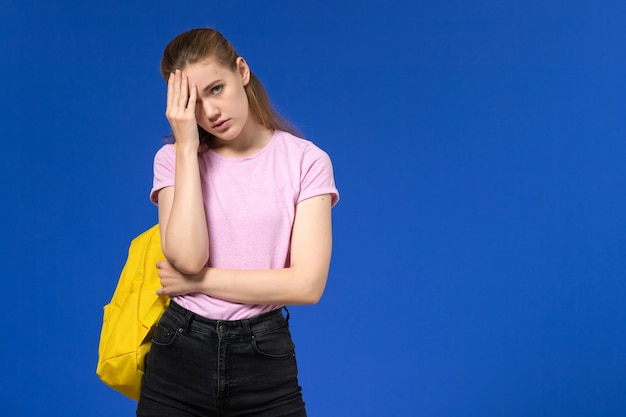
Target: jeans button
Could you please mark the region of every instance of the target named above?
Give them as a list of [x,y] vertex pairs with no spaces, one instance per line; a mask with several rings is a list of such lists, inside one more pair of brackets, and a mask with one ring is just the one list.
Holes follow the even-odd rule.
[[221,333],[225,333],[226,329],[226,326],[224,325],[220,325],[219,328],[219,332]]

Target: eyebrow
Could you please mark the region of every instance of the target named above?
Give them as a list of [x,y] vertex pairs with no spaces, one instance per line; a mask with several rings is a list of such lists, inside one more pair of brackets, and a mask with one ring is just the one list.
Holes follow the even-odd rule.
[[206,92],[212,88],[217,84],[221,83],[222,81],[223,80],[219,79],[217,80],[216,80],[207,85],[202,91],[202,93]]

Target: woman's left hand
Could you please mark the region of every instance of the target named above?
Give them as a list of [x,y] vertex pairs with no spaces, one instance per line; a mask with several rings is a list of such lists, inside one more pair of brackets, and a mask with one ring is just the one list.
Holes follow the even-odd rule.
[[161,282],[162,288],[157,291],[157,295],[166,295],[170,297],[180,295],[196,292],[200,292],[200,286],[202,278],[202,273],[195,275],[187,275],[183,274],[173,267],[166,259],[157,263],[158,273]]

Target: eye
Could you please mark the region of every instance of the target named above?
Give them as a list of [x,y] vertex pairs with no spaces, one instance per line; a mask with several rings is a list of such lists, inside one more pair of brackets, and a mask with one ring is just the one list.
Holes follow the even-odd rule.
[[223,88],[223,86],[221,85],[216,85],[211,89],[211,93],[213,94],[217,94],[221,92]]

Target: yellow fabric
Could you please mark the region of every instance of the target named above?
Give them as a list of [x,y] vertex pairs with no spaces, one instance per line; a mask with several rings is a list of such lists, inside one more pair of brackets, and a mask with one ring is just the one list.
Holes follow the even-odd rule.
[[138,400],[142,378],[145,368],[145,356],[149,352],[153,330],[169,302],[169,297],[156,295],[156,290],[161,287],[156,263],[165,259],[161,248],[159,228],[158,224],[136,237],[131,243],[127,260],[110,303],[105,306],[98,355],[99,355],[96,373],[105,384],[134,400]]

